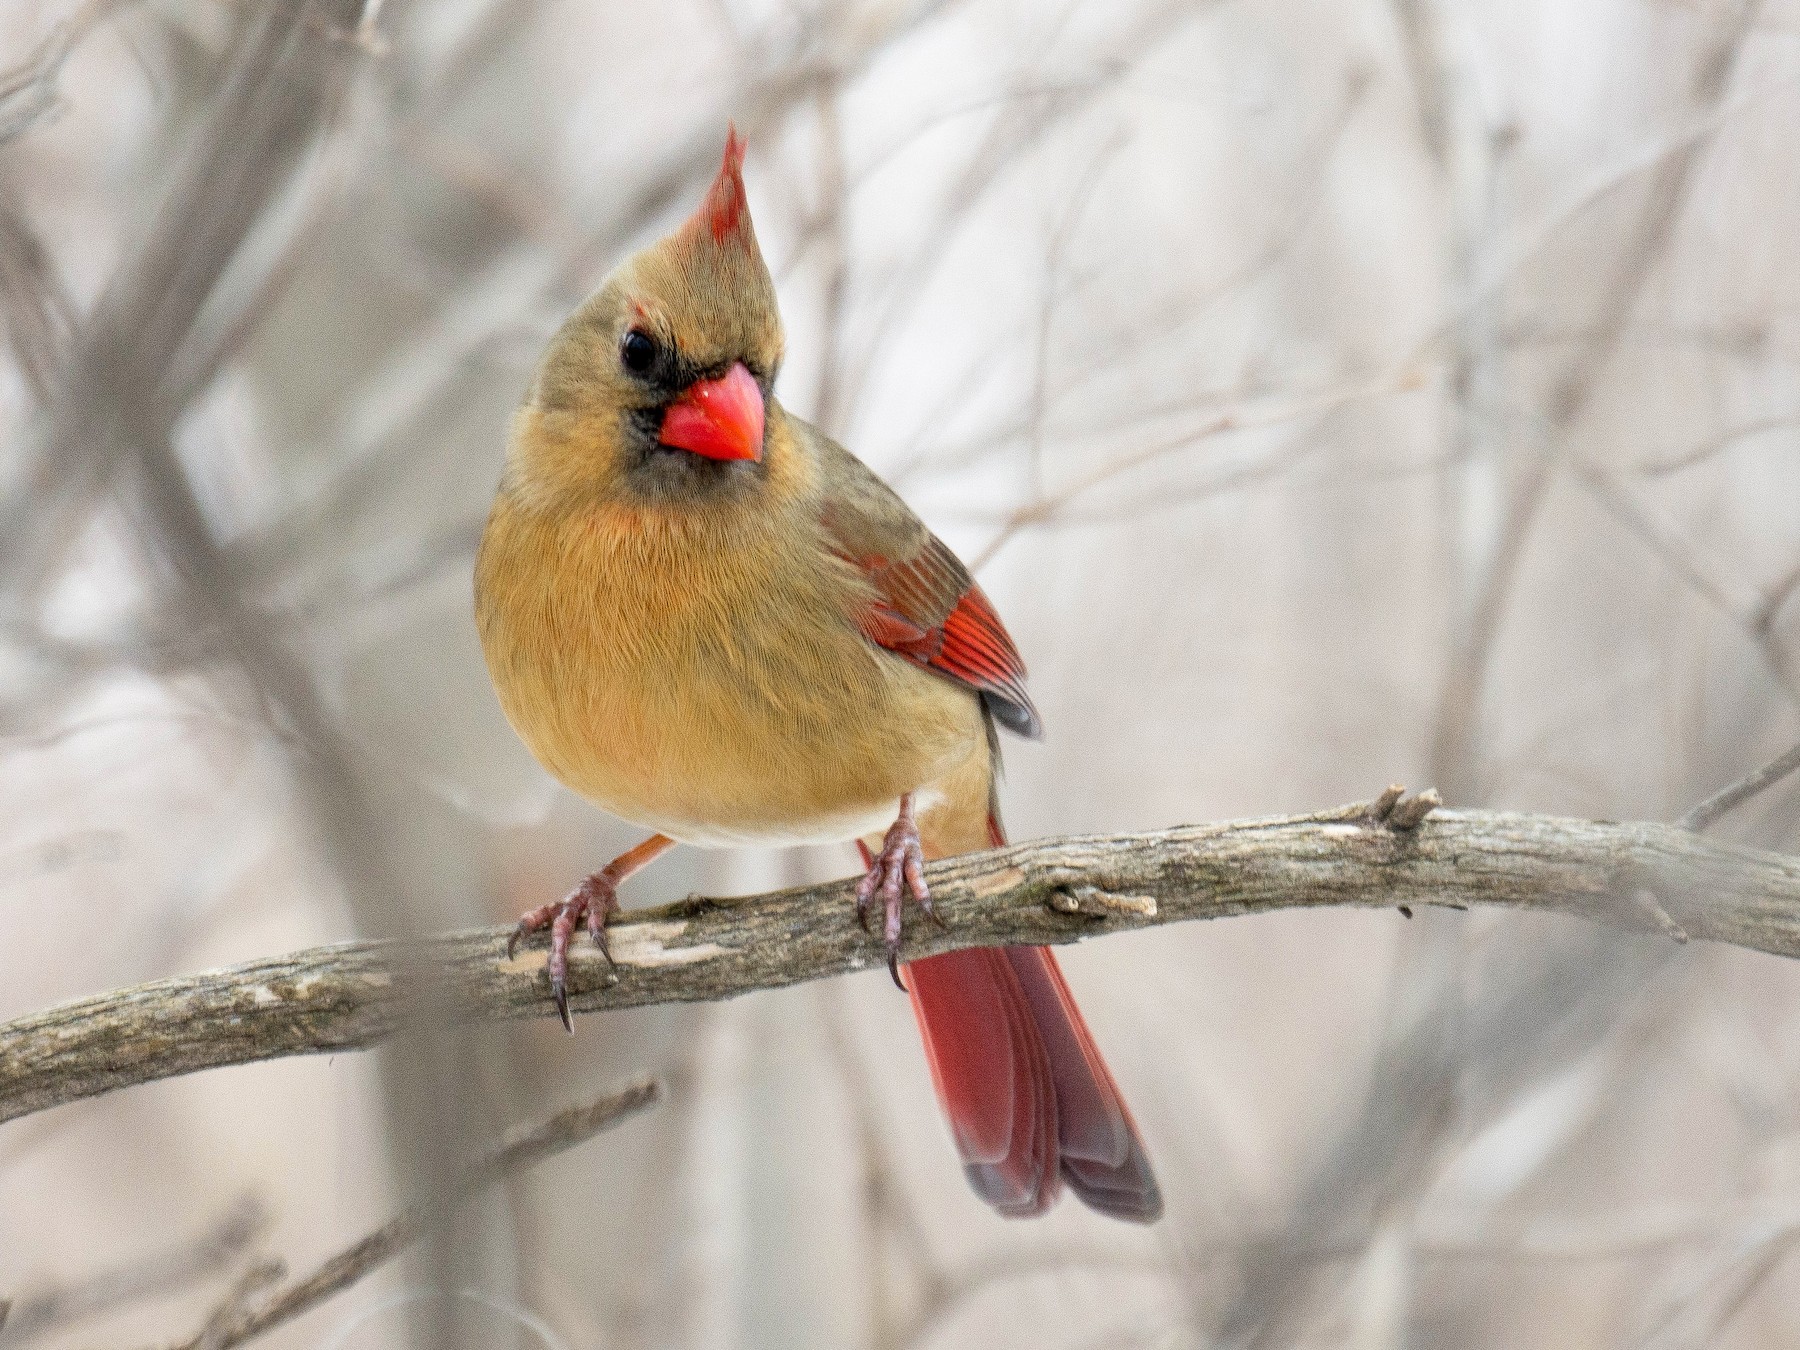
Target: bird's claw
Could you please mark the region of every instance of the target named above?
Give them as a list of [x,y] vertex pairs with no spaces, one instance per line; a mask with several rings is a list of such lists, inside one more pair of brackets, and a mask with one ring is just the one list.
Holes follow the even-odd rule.
[[883,912],[883,942],[891,977],[898,988],[906,990],[898,972],[902,932],[902,912],[905,894],[910,893],[925,914],[941,928],[944,924],[934,907],[924,876],[922,843],[912,814],[910,801],[903,801],[900,815],[887,832],[879,855],[866,856],[867,871],[856,887],[856,907],[859,924],[867,931],[869,914],[876,894],[881,896]]
[[573,1027],[567,996],[567,970],[568,950],[577,924],[585,919],[587,928],[609,965],[614,964],[606,936],[606,925],[619,910],[616,882],[604,870],[586,878],[562,900],[542,906],[522,916],[508,940],[507,951],[510,960],[524,936],[546,929],[550,930],[550,951],[546,965],[552,998],[565,1029],[572,1033]]

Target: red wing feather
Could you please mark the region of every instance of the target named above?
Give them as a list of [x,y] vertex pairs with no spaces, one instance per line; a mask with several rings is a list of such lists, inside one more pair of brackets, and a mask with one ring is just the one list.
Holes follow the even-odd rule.
[[1025,672],[1022,659],[983,592],[972,584],[943,621],[941,649],[930,665],[978,689],[999,694],[1025,709],[1031,706],[1024,684]]
[[1041,734],[1041,723],[1025,688],[1026,667],[991,603],[960,562],[935,536],[931,536],[917,556],[902,562],[879,559],[854,558],[876,590],[876,598],[861,617],[862,632],[876,644],[977,691],[1001,725],[1030,738]]

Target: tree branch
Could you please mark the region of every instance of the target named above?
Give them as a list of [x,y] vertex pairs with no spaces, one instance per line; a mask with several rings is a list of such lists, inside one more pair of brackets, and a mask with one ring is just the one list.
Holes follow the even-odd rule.
[[65,64],[90,32],[129,0],[88,0],[68,18],[58,23],[23,65],[0,74],[0,144],[6,143],[57,111],[61,99],[56,84]]
[[[1398,803],[1394,790],[1375,802],[1314,815],[1183,827],[1148,834],[1050,839],[943,860],[926,869],[945,927],[914,922],[905,938],[907,960],[962,947],[1018,943],[1056,944],[1158,924],[1299,907],[1499,906],[1565,914],[1641,931],[1671,932],[1786,956],[1800,955],[1800,859],[1697,837],[1681,827],[1485,812],[1438,811],[1415,821],[1431,797]],[[504,928],[489,928],[426,939],[404,951],[393,943],[348,942],[119,990],[0,1024],[0,1121],[136,1084],[215,1067],[292,1055],[367,1048],[392,1035],[407,1010],[404,983],[429,970],[434,1005],[458,1020],[491,1021],[550,1015],[541,941],[507,958]],[[571,1007],[580,1011],[719,999],[882,965],[879,940],[856,927],[849,883],[834,882],[739,899],[698,898],[622,916],[610,932],[615,968],[585,941],[570,954]]]
[[204,1233],[127,1263],[82,1279],[62,1282],[20,1295],[10,1329],[0,1340],[7,1350],[15,1350],[80,1321],[88,1320],[146,1300],[169,1296],[230,1268],[263,1237],[270,1218],[254,1196],[244,1195],[235,1200]]
[[1705,830],[1718,819],[1784,779],[1800,767],[1800,743],[1782,755],[1716,792],[1692,808],[1677,821],[1678,827],[1696,831]]
[[269,1294],[261,1293],[283,1274],[279,1262],[256,1268],[211,1315],[200,1332],[174,1345],[170,1350],[230,1350],[302,1315],[348,1288],[401,1253],[464,1202],[501,1179],[574,1146],[658,1102],[662,1089],[651,1079],[580,1106],[568,1108],[489,1151],[469,1168],[452,1193],[437,1202],[412,1206],[325,1261],[317,1269]]

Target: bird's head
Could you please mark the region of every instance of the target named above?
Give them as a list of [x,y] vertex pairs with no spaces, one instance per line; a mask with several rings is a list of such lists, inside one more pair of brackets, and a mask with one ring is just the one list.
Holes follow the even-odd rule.
[[783,337],[772,279],[758,248],[742,181],[744,144],[731,129],[721,167],[700,207],[679,229],[624,261],[567,321],[548,347],[527,402],[510,469],[553,491],[624,496],[641,501],[709,497],[754,485],[766,471],[767,408],[783,353]]

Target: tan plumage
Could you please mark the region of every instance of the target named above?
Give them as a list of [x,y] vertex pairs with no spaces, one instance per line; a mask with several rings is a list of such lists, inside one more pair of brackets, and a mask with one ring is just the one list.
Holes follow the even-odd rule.
[[[677,233],[626,261],[555,335],[513,426],[502,481],[480,545],[475,577],[476,621],[494,685],[509,721],[547,770],[597,806],[657,833],[583,882],[566,900],[527,914],[515,935],[550,928],[549,982],[566,1025],[566,946],[583,918],[601,947],[620,881],[670,846],[876,840],[869,872],[858,889],[858,915],[880,894],[890,966],[898,959],[904,894],[929,907],[921,861],[997,843],[995,723],[1032,736],[1039,730],[1016,648],[968,572],[887,486],[847,451],[781,407],[772,391],[784,347],[773,287],[750,225],[735,135],[706,203]],[[1041,1213],[1066,1179],[1092,1207],[1130,1219],[1154,1219],[1161,1202],[1133,1124],[1046,948],[949,953],[908,965],[911,995],[937,1086],[975,1190],[1004,1214]]]
[[985,845],[990,767],[979,702],[972,693],[868,642],[857,623],[873,592],[860,570],[837,553],[821,522],[821,474],[868,471],[771,400],[764,489],[754,513],[727,502],[621,501],[607,486],[588,494],[546,494],[529,487],[585,458],[604,465],[610,448],[583,437],[579,415],[547,413],[530,402],[517,419],[506,475],[483,538],[477,566],[477,621],[502,708],[538,759],[570,788],[610,812],[687,843],[834,842],[886,829],[902,793],[917,790],[926,838],[947,854]]

